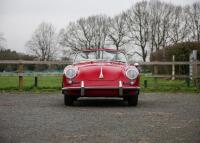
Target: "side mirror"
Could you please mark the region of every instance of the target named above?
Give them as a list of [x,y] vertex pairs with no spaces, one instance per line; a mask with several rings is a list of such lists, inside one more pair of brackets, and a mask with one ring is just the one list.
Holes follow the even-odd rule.
[[134,63],[134,66],[137,67],[140,65],[138,63]]
[[141,67],[138,63],[134,63],[134,65],[138,70],[140,73],[142,71]]

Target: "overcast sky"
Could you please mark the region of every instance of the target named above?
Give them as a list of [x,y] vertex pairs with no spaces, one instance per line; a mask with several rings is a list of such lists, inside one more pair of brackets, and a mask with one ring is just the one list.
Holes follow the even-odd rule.
[[[136,2],[140,1],[142,0],[0,0],[0,33],[3,33],[5,38],[7,39],[7,48],[21,52],[25,52],[25,43],[30,39],[32,34],[37,27],[41,22],[49,22],[53,24],[57,29],[57,31],[62,28],[66,26],[70,21],[74,21],[82,17],[86,17],[90,15],[101,14],[105,14],[109,16],[113,16],[116,15],[122,11],[127,9]],[[198,0],[160,0],[163,1],[170,2],[179,5],[184,5],[193,3]]]

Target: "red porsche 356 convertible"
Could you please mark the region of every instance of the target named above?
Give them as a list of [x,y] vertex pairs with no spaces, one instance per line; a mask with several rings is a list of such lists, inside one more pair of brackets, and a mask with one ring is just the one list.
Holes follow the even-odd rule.
[[128,65],[125,54],[121,51],[110,49],[88,49],[77,52],[74,58],[73,64],[65,67],[63,75],[62,92],[64,95],[64,103],[69,106],[73,104],[73,101],[77,100],[77,98],[82,97],[118,97],[122,98],[127,101],[130,106],[136,106],[138,102],[139,88],[140,90],[139,83],[139,72],[137,68],[133,65]]

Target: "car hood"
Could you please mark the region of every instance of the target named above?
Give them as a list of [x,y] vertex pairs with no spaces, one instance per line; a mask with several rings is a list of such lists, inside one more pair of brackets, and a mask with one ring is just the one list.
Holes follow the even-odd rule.
[[78,69],[78,77],[83,80],[103,80],[115,80],[119,79],[123,74],[124,76],[124,72],[126,65],[127,64],[115,63],[103,63],[99,62],[97,63],[91,63],[79,64],[75,65]]

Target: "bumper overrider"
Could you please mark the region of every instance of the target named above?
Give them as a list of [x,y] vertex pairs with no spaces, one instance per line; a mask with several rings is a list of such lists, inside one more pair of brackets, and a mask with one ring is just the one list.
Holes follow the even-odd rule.
[[77,91],[79,94],[79,96],[83,96],[81,97],[87,96],[86,91],[94,90],[99,91],[112,90],[116,91],[116,89],[119,97],[121,96],[121,97],[125,95],[128,95],[130,91],[131,92],[135,94],[133,95],[138,94],[139,94],[140,88],[141,87],[135,86],[123,86],[123,82],[121,81],[119,81],[119,83],[117,87],[115,86],[88,86],[90,87],[86,86],[85,87],[84,81],[81,81],[81,86],[77,87],[63,87],[62,90],[62,94],[67,94],[72,91],[73,93],[73,91]]

